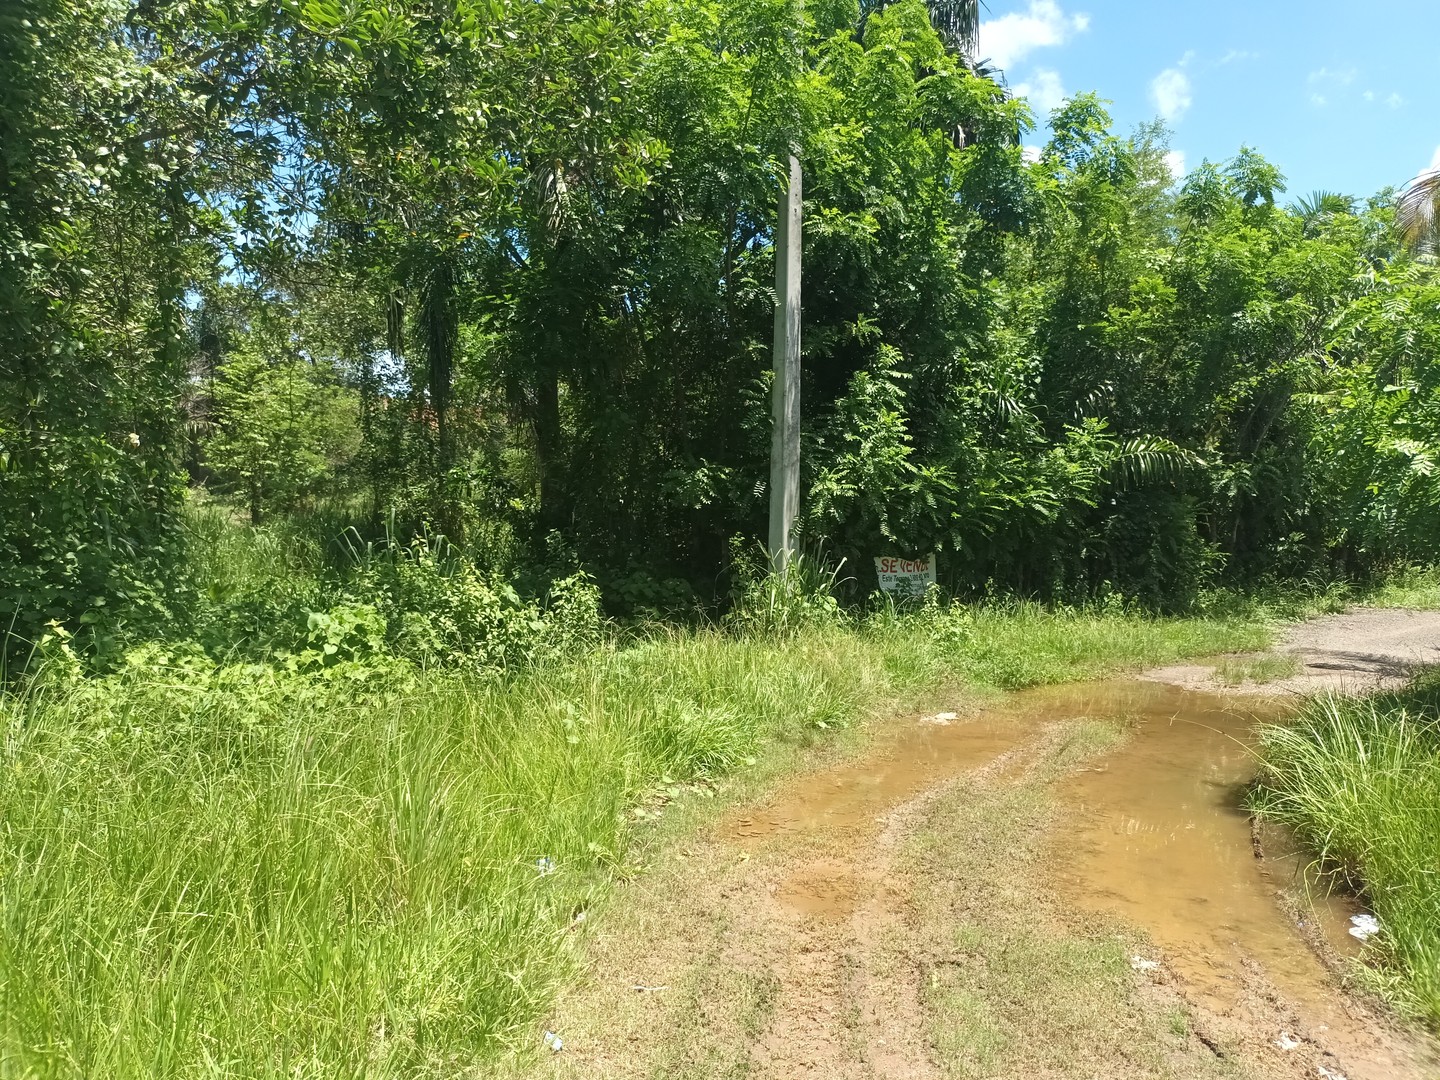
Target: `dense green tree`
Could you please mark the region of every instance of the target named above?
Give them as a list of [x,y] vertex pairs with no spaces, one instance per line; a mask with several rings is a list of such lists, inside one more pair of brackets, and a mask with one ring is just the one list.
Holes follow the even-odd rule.
[[280,322],[291,313],[266,311],[261,314],[267,325],[248,327],[239,348],[220,359],[213,388],[212,431],[202,450],[217,492],[233,495],[248,508],[252,522],[257,524],[271,510],[292,511],[326,489],[333,491],[336,475],[359,450],[358,392],[339,383],[337,368],[299,354],[296,341]]
[[1021,152],[1032,113],[973,65],[977,4],[914,0],[587,0],[123,4],[120,0],[27,0],[0,16],[0,296],[8,339],[0,398],[0,613],[26,638],[53,618],[71,623],[166,606],[185,476],[248,504],[257,519],[345,486],[361,533],[441,531],[475,565],[534,577],[580,562],[618,603],[720,591],[734,537],[758,536],[764,525],[775,205],[782,164],[797,145],[805,158],[804,539],[849,560],[863,593],[870,554],[939,552],[948,587],[1078,597],[1115,589],[1157,605],[1182,606],[1207,580],[1339,568],[1350,574],[1427,552],[1433,270],[1402,251],[1392,218],[1413,231],[1418,195],[1364,204],[1326,193],[1282,207],[1283,177],[1254,150],[1173,180],[1162,127],[1118,137],[1100,100],[1081,94],[1053,112],[1038,161]]
[[172,514],[182,491],[177,470],[177,401],[185,368],[183,306],[186,285],[210,257],[196,228],[200,211],[187,178],[203,170],[205,106],[156,55],[143,34],[124,22],[124,6],[104,0],[22,0],[0,14],[0,317],[5,344],[0,361],[0,622],[21,652],[46,620],[93,620],[104,609],[161,607],[168,559],[177,556]]

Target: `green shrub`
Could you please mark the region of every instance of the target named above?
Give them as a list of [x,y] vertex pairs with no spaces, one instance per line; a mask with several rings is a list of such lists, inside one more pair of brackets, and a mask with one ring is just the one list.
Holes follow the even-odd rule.
[[725,624],[737,633],[765,636],[784,636],[808,628],[840,624],[845,620],[835,590],[842,567],[828,567],[817,557],[801,554],[794,555],[785,571],[776,573],[766,552],[750,555],[738,539],[731,544],[732,567],[735,583],[731,609],[725,617]]
[[422,539],[394,553],[368,580],[388,619],[396,652],[423,663],[465,667],[475,670],[502,670],[575,656],[600,642],[601,624],[598,589],[583,573],[552,583],[547,603],[523,599],[509,583],[490,581],[466,560],[447,555],[443,545],[433,545]]
[[342,604],[327,611],[309,613],[307,621],[308,645],[296,660],[302,666],[330,666],[349,661],[362,662],[385,652],[386,621],[374,606],[367,604]]

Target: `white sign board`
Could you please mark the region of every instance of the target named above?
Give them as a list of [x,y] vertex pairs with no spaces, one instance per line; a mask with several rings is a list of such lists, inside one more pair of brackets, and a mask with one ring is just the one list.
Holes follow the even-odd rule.
[[899,596],[922,596],[937,583],[936,572],[936,557],[932,554],[920,559],[907,559],[889,556],[875,557],[875,565],[880,588],[887,593]]

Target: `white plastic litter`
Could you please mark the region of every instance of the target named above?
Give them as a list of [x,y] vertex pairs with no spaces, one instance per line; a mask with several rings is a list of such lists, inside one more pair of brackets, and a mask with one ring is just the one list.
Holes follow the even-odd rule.
[[1360,914],[1351,917],[1348,933],[1359,940],[1364,941],[1380,932],[1380,925],[1374,916],[1370,914]]
[[555,868],[555,863],[549,856],[542,856],[536,860],[536,868],[538,873],[543,876],[554,872]]
[[942,712],[922,718],[922,723],[944,726],[948,725],[958,719],[958,713],[952,712]]
[[1144,972],[1149,972],[1157,970],[1160,966],[1158,961],[1150,960],[1137,955],[1131,957],[1130,962],[1132,968],[1137,971]]
[[544,1045],[556,1053],[560,1052],[563,1048],[563,1041],[558,1035],[550,1031],[544,1032]]
[[1293,1051],[1301,1045],[1301,1041],[1286,1031],[1281,1031],[1279,1037],[1275,1042],[1276,1046],[1283,1051]]
[[1317,1075],[1325,1080],[1348,1080],[1344,1073],[1329,1069],[1322,1065],[1317,1065]]

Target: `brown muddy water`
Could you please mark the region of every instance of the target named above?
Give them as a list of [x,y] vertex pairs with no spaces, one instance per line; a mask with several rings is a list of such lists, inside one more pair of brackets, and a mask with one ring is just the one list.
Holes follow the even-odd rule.
[[[1338,952],[1352,953],[1356,942],[1346,934],[1347,919],[1357,908],[1308,885],[1306,860],[1273,832],[1266,836],[1269,858],[1259,859],[1243,798],[1256,770],[1252,733],[1257,723],[1283,718],[1289,707],[1281,703],[1189,691],[1166,685],[1134,682],[1064,688],[1056,694],[1062,709],[1076,715],[1122,719],[1133,727],[1127,743],[1061,785],[1058,794],[1065,808],[1055,835],[1057,886],[1070,903],[1091,912],[1115,914],[1145,930],[1193,993],[1222,1011],[1235,1003],[1245,962],[1254,960],[1287,995],[1310,1006],[1320,1005],[1333,993],[1327,973],[1302,936],[1305,921]],[[1299,900],[1297,908],[1281,903],[1281,889]]]
[[[1252,695],[1220,695],[1136,680],[1050,687],[1015,694],[973,716],[938,715],[903,727],[865,758],[807,776],[781,793],[774,802],[732,823],[732,835],[748,847],[778,834],[854,832],[854,846],[834,860],[811,865],[781,886],[778,897],[804,916],[836,919],[852,910],[863,873],[865,833],[887,811],[1037,739],[1050,724],[1086,718],[1123,720],[1132,727],[1129,740],[1056,787],[1060,807],[1053,845],[1056,889],[1065,901],[1080,911],[1121,918],[1147,932],[1169,968],[1179,974],[1193,993],[1222,1011],[1234,1004],[1246,963],[1258,963],[1276,986],[1323,1022],[1335,1018],[1327,1002],[1335,996],[1329,974],[1305,940],[1305,923],[1341,952],[1353,952],[1354,941],[1345,934],[1348,903],[1305,888],[1305,860],[1300,856],[1258,859],[1242,797],[1256,770],[1251,734],[1257,723],[1282,718],[1291,706]],[[1298,910],[1281,902],[1281,890],[1300,895]]]
[[877,816],[936,784],[989,761],[1022,742],[1036,729],[1025,720],[1024,712],[1003,706],[963,719],[947,713],[901,729],[893,738],[882,742],[865,758],[806,776],[786,788],[771,804],[737,821],[734,836],[745,841],[786,833],[858,828],[873,823]]

